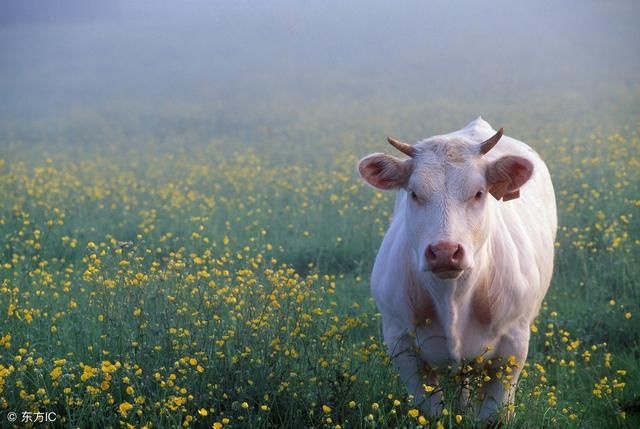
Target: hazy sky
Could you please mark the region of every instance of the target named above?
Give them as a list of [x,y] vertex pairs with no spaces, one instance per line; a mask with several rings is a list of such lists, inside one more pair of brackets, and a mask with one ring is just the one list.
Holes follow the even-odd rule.
[[394,1],[305,2],[289,0],[263,1],[118,1],[100,5],[78,0],[4,0],[0,5],[0,73],[1,115],[13,116],[31,112],[49,112],[125,99],[141,102],[167,98],[196,103],[219,97],[261,99],[277,94],[291,94],[301,97],[344,95],[363,97],[375,95],[412,99],[437,95],[478,98],[566,88],[582,91],[606,81],[637,89],[640,66],[640,1],[581,0],[569,1]]

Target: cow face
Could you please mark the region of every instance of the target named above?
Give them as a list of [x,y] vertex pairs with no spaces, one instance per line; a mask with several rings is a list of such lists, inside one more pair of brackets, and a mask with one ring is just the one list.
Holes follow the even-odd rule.
[[[491,198],[507,200],[519,197],[519,189],[531,176],[534,167],[528,159],[515,156],[506,156],[490,162],[483,158],[483,147],[489,140],[480,145],[462,138],[429,139],[414,146],[407,145],[398,148],[410,155],[410,159],[402,160],[389,155],[377,153],[363,158],[359,164],[359,172],[363,179],[373,187],[384,190],[401,189],[406,193],[405,198],[401,199],[404,231],[412,244],[419,269],[428,272],[442,279],[457,278],[473,266],[475,253],[482,247],[490,232],[492,217],[496,215],[491,205],[497,204]],[[491,143],[495,145],[501,136],[500,131]]]

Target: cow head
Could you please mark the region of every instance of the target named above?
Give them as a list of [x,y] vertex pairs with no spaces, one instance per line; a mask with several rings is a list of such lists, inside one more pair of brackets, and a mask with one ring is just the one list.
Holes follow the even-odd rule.
[[489,195],[498,200],[506,201],[519,197],[519,190],[531,177],[534,165],[525,158],[517,156],[506,156],[490,161],[483,156],[498,143],[504,132],[501,128],[495,135],[482,143],[472,142],[463,137],[435,137],[412,146],[390,138],[388,143],[410,157],[406,160],[380,153],[374,153],[360,160],[358,168],[360,175],[369,185],[382,190],[403,189],[407,196],[400,203],[405,205],[403,225],[418,259],[418,266],[421,270],[430,272],[442,279],[456,278],[474,265],[474,256],[488,238],[492,219],[495,215]]

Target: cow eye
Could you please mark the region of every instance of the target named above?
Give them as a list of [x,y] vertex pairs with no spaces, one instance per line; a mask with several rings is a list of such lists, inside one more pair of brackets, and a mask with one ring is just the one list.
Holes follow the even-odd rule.
[[480,200],[483,196],[483,191],[478,191],[475,195],[475,199],[478,200]]
[[412,190],[410,194],[412,199],[412,200],[417,201],[418,199],[418,198],[417,194],[413,191]]

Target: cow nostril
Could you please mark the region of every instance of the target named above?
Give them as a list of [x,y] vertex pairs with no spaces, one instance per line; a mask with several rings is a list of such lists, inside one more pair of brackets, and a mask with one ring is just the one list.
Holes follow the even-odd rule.
[[452,255],[452,260],[455,262],[459,262],[462,258],[464,254],[464,252],[462,246],[458,245],[457,246],[457,247],[453,254]]
[[429,261],[435,261],[436,259],[436,255],[433,250],[431,245],[430,244],[427,248],[426,254],[428,262]]

